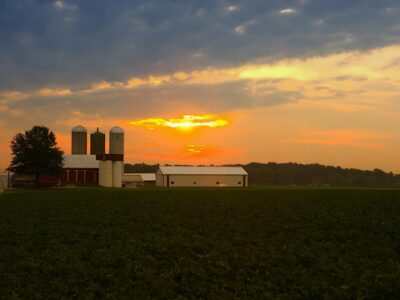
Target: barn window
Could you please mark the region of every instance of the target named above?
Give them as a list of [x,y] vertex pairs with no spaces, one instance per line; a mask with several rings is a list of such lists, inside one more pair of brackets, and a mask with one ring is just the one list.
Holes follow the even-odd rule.
[[219,185],[221,183],[218,181],[216,181],[216,184]]
[[174,184],[174,181],[171,181],[171,184]]
[[195,180],[193,183],[194,185],[197,184]]
[[241,185],[243,183],[240,181],[238,181],[238,184]]

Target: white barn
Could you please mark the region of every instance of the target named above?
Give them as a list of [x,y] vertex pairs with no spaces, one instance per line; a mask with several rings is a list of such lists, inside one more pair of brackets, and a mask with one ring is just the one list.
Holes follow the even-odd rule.
[[238,187],[244,187],[248,186],[248,173],[241,167],[198,167],[176,166],[161,166],[156,173],[156,186],[163,187]]
[[124,173],[122,177],[122,185],[127,188],[133,188],[149,186],[155,186],[156,177],[156,173]]

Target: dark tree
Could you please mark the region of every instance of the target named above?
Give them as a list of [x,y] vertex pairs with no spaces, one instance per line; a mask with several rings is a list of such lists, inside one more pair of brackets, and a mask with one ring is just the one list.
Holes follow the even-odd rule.
[[55,134],[46,127],[42,126],[34,126],[31,130],[25,131],[25,134],[18,133],[11,142],[12,160],[8,170],[20,175],[29,174],[36,175],[36,183],[38,184],[39,175],[58,175],[61,173],[63,164],[63,153],[57,145]]

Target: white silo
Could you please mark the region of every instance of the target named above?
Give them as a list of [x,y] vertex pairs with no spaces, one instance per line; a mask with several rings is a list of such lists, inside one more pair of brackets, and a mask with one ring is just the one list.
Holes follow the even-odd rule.
[[123,162],[121,161],[113,161],[112,164],[112,186],[115,187],[119,188],[122,187],[122,182],[123,166]]
[[79,126],[75,126],[72,130],[72,137],[71,142],[72,140],[71,153],[74,155],[86,155],[87,153],[87,133],[86,129],[82,126],[78,125]]
[[115,126],[110,129],[109,146],[109,153],[112,154],[124,154],[124,132],[122,128]]
[[[110,129],[109,144],[109,153],[112,154],[124,155],[124,132],[122,128],[115,126]],[[112,162],[112,172],[113,176],[112,181],[113,187],[122,187],[123,162],[123,161],[117,160]]]
[[99,163],[99,185],[105,187],[112,187],[113,185],[113,165],[111,160],[100,160]]

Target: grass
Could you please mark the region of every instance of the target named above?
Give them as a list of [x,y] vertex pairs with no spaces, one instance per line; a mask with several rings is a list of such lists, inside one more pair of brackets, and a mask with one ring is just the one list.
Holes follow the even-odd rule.
[[400,292],[400,189],[317,189],[251,188],[247,189],[144,189],[140,190],[72,189],[35,191],[21,190],[9,191],[0,195],[0,298],[44,299],[79,298],[190,299],[269,299],[318,298],[335,299],[339,298],[382,299],[397,298]]

